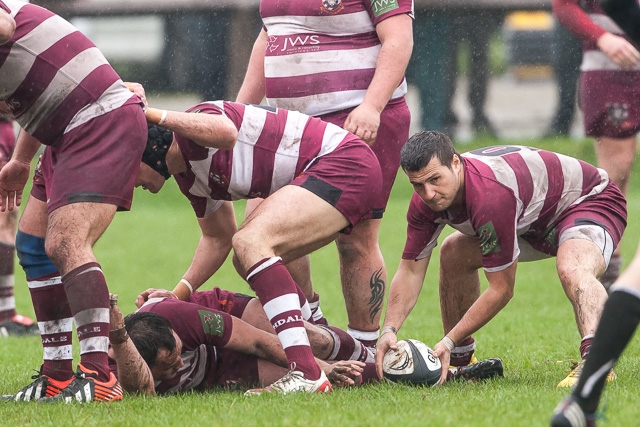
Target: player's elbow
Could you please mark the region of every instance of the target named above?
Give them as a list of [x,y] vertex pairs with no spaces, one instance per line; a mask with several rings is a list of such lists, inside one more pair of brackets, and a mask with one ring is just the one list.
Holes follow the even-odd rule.
[[221,145],[220,149],[229,150],[233,149],[236,143],[238,136],[238,131],[234,124],[230,122],[224,126],[224,129],[222,129],[219,136],[219,140],[221,141]]

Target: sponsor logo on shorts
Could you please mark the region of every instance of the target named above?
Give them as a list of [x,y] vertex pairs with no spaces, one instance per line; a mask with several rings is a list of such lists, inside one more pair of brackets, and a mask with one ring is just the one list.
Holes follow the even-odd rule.
[[398,1],[396,0],[370,0],[373,12],[375,17],[378,17],[383,14],[395,9],[399,8]]
[[214,313],[210,311],[204,310],[198,310],[199,315],[203,326],[203,330],[205,334],[209,335],[213,335],[217,336],[222,337],[224,333],[224,323],[222,315],[218,313]]
[[344,9],[344,7],[342,3],[342,0],[322,0],[322,6],[321,10],[331,13],[335,13],[339,12]]
[[607,116],[609,121],[615,126],[619,126],[623,124],[629,117],[628,104],[613,103],[607,106]]
[[488,254],[500,252],[500,248],[497,237],[495,229],[491,221],[486,224],[478,228],[477,232],[476,232],[480,240],[480,246],[482,255],[488,255]]

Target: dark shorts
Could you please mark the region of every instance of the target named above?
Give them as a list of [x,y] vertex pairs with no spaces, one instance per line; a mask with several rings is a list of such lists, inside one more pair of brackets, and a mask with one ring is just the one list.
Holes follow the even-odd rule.
[[640,131],[640,71],[611,71],[603,70],[582,72],[580,80],[580,102],[584,117],[585,135],[592,137],[627,138],[634,135]]
[[190,296],[188,301],[197,304],[224,312],[234,317],[241,318],[247,305],[254,297],[239,293],[227,290],[223,290],[218,287],[214,287],[214,289],[206,291],[200,291],[196,292]]
[[258,366],[258,358],[254,356],[245,354],[222,348],[217,348],[217,358],[218,362],[215,377],[215,385],[231,390],[252,388],[260,386],[260,382]]
[[130,210],[133,193],[148,132],[145,116],[138,104],[127,105],[95,118],[65,134],[56,147],[46,147],[35,175],[31,195],[37,199],[47,202],[49,212],[65,205],[81,202],[106,203],[116,205],[119,210]]
[[345,216],[351,225],[343,231],[347,232],[362,219],[381,218],[384,210],[381,200],[382,176],[378,161],[372,150],[360,140],[351,136],[352,139],[347,139],[332,152],[317,159],[311,166],[292,181],[290,185],[297,185],[310,191],[329,203]]
[[16,139],[13,128],[13,125],[11,121],[0,120],[0,167],[6,163],[11,157],[13,153],[15,146]]
[[[391,101],[381,113],[380,124],[376,141],[371,148],[378,159],[382,173],[382,190],[376,203],[376,206],[382,206],[384,212],[400,165],[400,151],[408,139],[410,127],[411,114],[404,98]],[[343,127],[345,120],[352,109],[319,117],[323,120],[337,125]]]

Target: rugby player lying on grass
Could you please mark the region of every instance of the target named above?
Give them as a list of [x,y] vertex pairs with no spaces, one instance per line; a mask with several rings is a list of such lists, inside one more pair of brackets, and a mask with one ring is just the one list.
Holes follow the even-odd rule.
[[[124,318],[113,298],[110,313],[112,330],[110,355],[112,368],[126,391],[150,394],[164,394],[194,389],[199,391],[217,388],[233,389],[254,387],[272,383],[286,374],[287,358],[257,298],[215,288],[214,290],[193,293],[187,301],[176,300],[169,291],[156,291],[167,298],[151,298],[137,311]],[[335,327],[321,327],[307,323],[306,328],[314,354],[330,363],[317,359],[318,363],[334,386],[347,386],[377,379],[372,353],[362,344]],[[357,359],[336,362],[336,358]]]

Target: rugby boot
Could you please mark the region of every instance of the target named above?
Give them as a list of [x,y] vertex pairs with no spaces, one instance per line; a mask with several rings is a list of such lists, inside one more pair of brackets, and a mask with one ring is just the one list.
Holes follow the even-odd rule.
[[264,393],[280,393],[284,394],[301,392],[312,393],[323,393],[330,392],[332,388],[330,383],[324,372],[321,372],[321,377],[317,380],[309,380],[303,377],[302,372],[293,370],[288,372],[285,376],[265,388],[251,389],[245,392],[245,396],[256,395]]
[[66,381],[59,381],[42,374],[42,367],[39,372],[31,377],[34,381],[14,394],[0,396],[0,400],[5,401],[25,401],[23,402],[36,401],[45,397],[53,397],[57,395],[72,382],[73,377]]
[[448,376],[448,380],[462,380],[475,381],[488,379],[496,377],[503,377],[503,361],[499,358],[491,358],[473,364],[461,367],[455,368],[455,372],[450,369],[450,375]]
[[17,314],[12,317],[0,323],[0,336],[8,337],[11,336],[39,336],[40,332],[37,324],[31,318],[19,314]]
[[[571,367],[571,371],[566,378],[561,381],[557,386],[559,388],[569,387],[573,387],[578,381],[583,369],[584,365],[584,360],[578,363],[574,363]],[[605,381],[610,382],[616,379],[616,375],[614,371],[610,370]]]
[[97,371],[92,371],[85,368],[79,364],[73,381],[58,394],[52,397],[45,397],[37,401],[41,403],[53,403],[57,402],[70,403],[76,401],[80,403],[99,402],[111,402],[123,399],[123,394],[122,388],[114,374],[110,372],[110,380],[105,382],[97,380],[98,376]]

